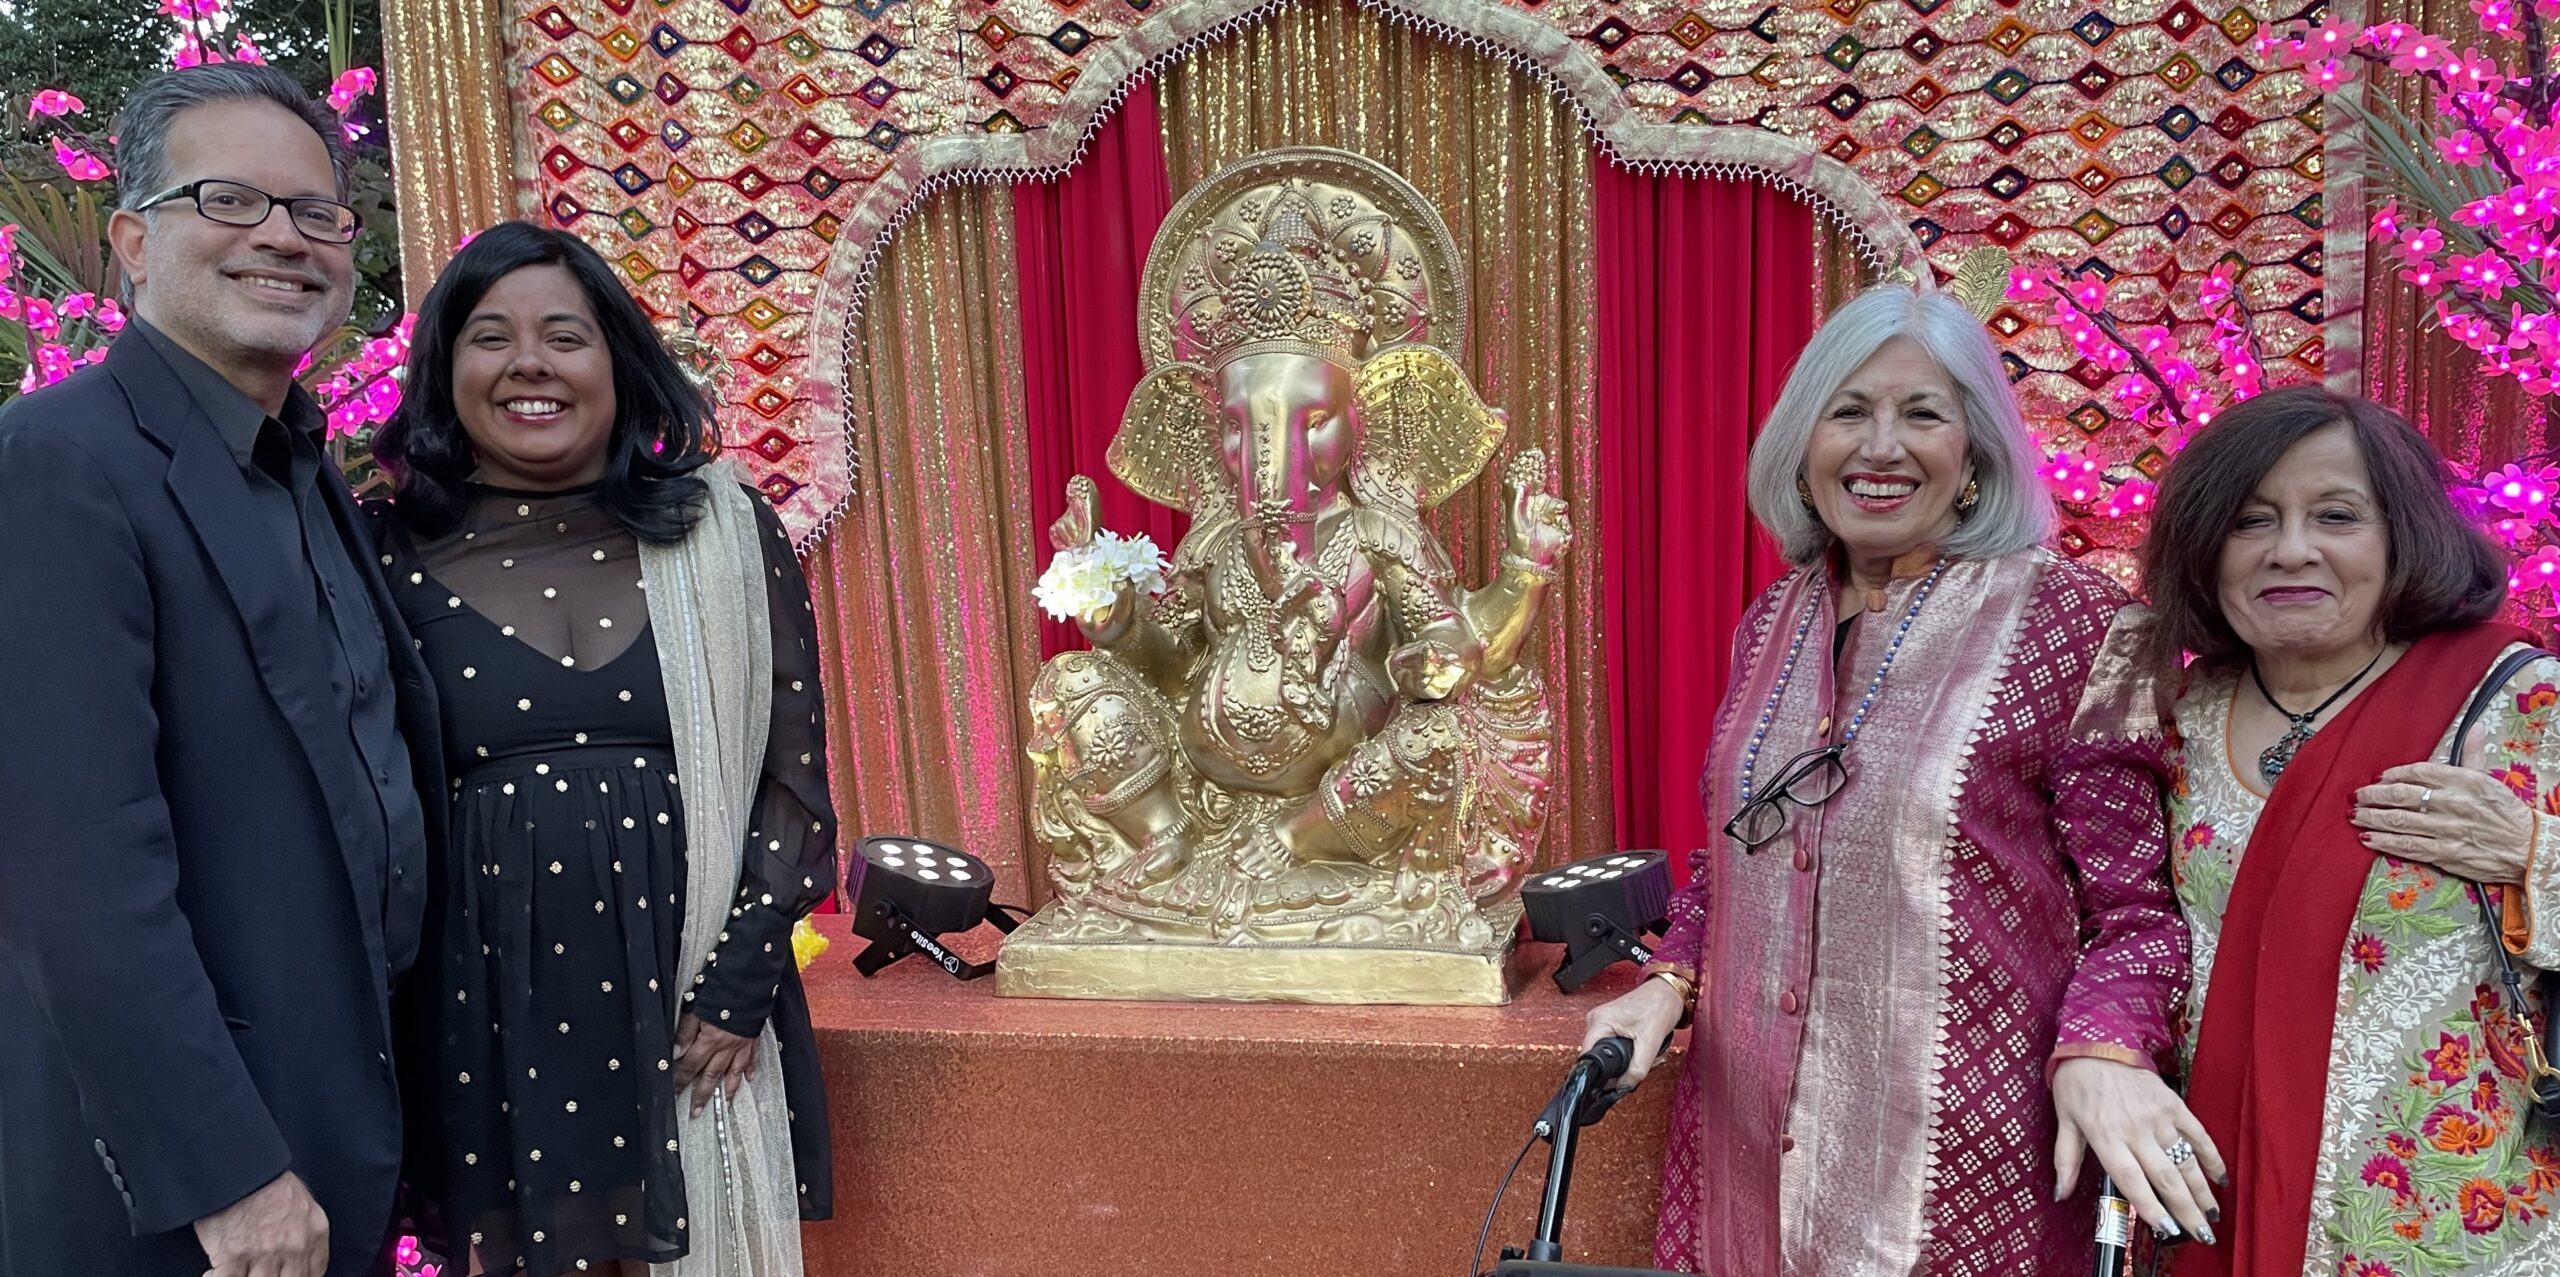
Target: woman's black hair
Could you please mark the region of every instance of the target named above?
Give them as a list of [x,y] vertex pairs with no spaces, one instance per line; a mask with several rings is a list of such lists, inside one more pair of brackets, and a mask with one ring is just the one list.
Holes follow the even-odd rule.
[[523,268],[546,265],[563,267],[584,292],[612,360],[616,408],[597,498],[634,536],[659,544],[682,539],[698,517],[706,489],[697,471],[710,460],[711,409],[703,394],[685,375],[641,310],[596,251],[573,235],[521,221],[508,221],[485,229],[457,252],[423,302],[414,324],[400,411],[373,438],[374,457],[393,481],[397,516],[418,535],[434,538],[456,526],[466,505],[465,482],[477,465],[476,452],[460,421],[453,397],[452,366],[456,338],[478,303],[501,278]]
[[2486,532],[2461,513],[2447,493],[2453,472],[2425,436],[2403,417],[2378,403],[2305,385],[2274,390],[2230,407],[2192,437],[2171,463],[2161,481],[2145,546],[2144,580],[2152,611],[2151,659],[2164,674],[2176,671],[2185,652],[2208,664],[2239,665],[2251,652],[2222,612],[2218,581],[2223,548],[2239,514],[2287,452],[2308,436],[2336,424],[2348,428],[2368,473],[2388,535],[2389,567],[2377,616],[2386,639],[2403,643],[2433,632],[2465,628],[2493,619],[2508,600],[2508,565]]

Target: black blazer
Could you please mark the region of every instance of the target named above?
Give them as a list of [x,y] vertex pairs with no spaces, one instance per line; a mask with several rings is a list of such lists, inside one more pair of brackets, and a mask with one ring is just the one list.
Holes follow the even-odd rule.
[[[202,1273],[191,1224],[292,1168],[330,1219],[333,1277],[374,1269],[389,1227],[402,1143],[387,1007],[392,979],[416,958],[429,869],[381,863],[385,848],[343,846],[331,805],[375,800],[329,689],[312,573],[259,523],[239,461],[164,358],[138,333],[127,333],[102,364],[0,409],[0,1277]],[[446,806],[433,693],[374,556],[356,553],[383,626],[431,849]],[[362,534],[354,504],[331,482],[336,517]],[[353,882],[387,882],[385,899],[359,902]]]

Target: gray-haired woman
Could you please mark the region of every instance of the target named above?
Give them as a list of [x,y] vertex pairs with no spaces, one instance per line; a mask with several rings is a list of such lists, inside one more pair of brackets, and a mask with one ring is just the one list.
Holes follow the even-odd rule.
[[2053,518],[2034,471],[2038,459],[1986,333],[1944,295],[1889,286],[1836,311],[1802,353],[1749,461],[1751,507],[1798,566],[1745,613],[1700,796],[1728,840],[1699,861],[1645,981],[1589,1015],[1588,1038],[1632,1037],[1637,1080],[1693,1005],[1697,1024],[1676,1095],[1655,1264],[1697,1272],[1805,1275],[2067,1271],[2090,1263],[2093,1184],[2077,1185],[2084,1153],[2094,1153],[2154,1227],[2209,1237],[2215,1150],[2156,1072],[2169,1058],[2168,1012],[2186,988],[2187,942],[2165,875],[2164,743],[2136,632],[2142,613],[2111,580],[2042,549]]

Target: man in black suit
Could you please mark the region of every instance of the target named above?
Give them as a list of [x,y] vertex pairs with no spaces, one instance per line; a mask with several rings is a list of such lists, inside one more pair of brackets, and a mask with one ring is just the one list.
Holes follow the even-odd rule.
[[346,1277],[383,1268],[402,1143],[387,1010],[392,979],[416,957],[441,788],[433,697],[342,482],[320,447],[320,410],[292,379],[300,359],[345,320],[352,289],[346,154],[335,117],[270,68],[228,63],[175,71],[137,90],[118,119],[123,200],[108,233],[132,289],[134,320],[102,363],[0,410],[0,1273],[8,1277]]

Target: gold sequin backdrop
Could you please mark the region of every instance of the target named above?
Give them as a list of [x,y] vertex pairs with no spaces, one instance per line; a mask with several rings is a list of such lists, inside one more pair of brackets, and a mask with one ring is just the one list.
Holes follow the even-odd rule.
[[[941,836],[973,848],[1004,869],[1008,899],[1019,866],[1036,901],[1047,894],[1025,834],[1022,701],[1038,659],[1031,583],[1049,553],[1044,527],[1059,511],[1028,494],[1009,193],[1003,188],[967,186],[940,193],[896,234],[862,320],[847,393],[867,473],[854,509],[807,562],[835,675],[830,694],[836,790],[848,828]],[[1273,145],[1317,143],[1363,151],[1407,175],[1442,212],[1472,273],[1468,365],[1488,401],[1509,413],[1508,452],[1535,445],[1549,455],[1551,482],[1575,504],[1575,568],[1551,595],[1539,644],[1560,711],[1558,799],[1543,853],[1552,861],[1610,846],[1611,829],[1592,407],[1591,143],[1540,81],[1503,63],[1384,22],[1343,0],[1285,11],[1172,65],[1158,87],[1168,167],[1177,196],[1219,165]],[[1470,581],[1482,579],[1499,550],[1503,516],[1498,457],[1481,480],[1433,515]]]
[[512,6],[477,0],[394,0],[382,21],[387,115],[404,157],[446,157],[459,163],[400,163],[394,166],[406,305],[414,310],[434,281],[435,273],[463,235],[517,215],[518,143],[506,75],[491,71],[509,63],[503,27]]
[[926,202],[897,233],[862,318],[845,397],[865,471],[861,495],[806,561],[827,665],[830,758],[841,826],[869,833],[911,833],[967,847],[999,868],[999,899],[1020,901],[1028,798],[1020,746],[1027,737],[1024,701],[1037,665],[1038,639],[1030,588],[1039,570],[1040,518],[1030,502],[1010,191],[999,184],[956,187]]

